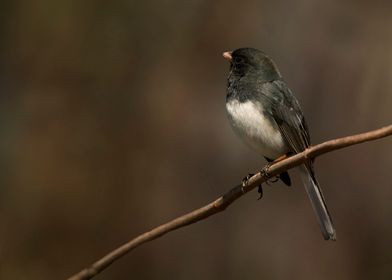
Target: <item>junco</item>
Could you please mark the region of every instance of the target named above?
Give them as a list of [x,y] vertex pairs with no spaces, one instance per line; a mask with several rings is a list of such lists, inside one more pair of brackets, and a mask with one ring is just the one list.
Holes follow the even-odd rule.
[[[223,53],[224,58],[230,62],[230,71],[228,79],[226,102],[226,107],[230,123],[234,130],[249,146],[262,155],[270,162],[282,157],[302,152],[311,144],[307,125],[298,101],[284,81],[274,62],[262,51],[252,48],[241,48],[234,51],[228,51]],[[315,176],[312,161],[309,161],[299,167],[301,177],[321,228],[325,240],[336,240],[336,234],[319,184]],[[291,185],[290,176],[286,172],[278,176],[286,185]]]

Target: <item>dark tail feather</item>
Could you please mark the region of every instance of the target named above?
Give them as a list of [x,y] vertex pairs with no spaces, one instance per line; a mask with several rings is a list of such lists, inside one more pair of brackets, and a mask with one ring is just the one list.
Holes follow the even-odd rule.
[[312,207],[315,213],[325,240],[336,240],[336,233],[333,226],[332,221],[319,185],[314,175],[312,168],[312,166],[307,166],[303,165],[299,167],[300,171],[300,174],[303,182],[307,193],[312,205]]

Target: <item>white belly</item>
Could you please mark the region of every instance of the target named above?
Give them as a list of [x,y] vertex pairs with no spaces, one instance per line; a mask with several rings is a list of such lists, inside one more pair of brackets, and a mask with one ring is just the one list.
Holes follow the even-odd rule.
[[242,103],[236,100],[231,100],[226,105],[226,107],[230,122],[235,132],[252,148],[262,155],[272,159],[274,159],[286,153],[287,149],[281,134],[277,127],[272,125],[269,119],[264,117],[262,113],[262,104],[255,104],[249,101]]

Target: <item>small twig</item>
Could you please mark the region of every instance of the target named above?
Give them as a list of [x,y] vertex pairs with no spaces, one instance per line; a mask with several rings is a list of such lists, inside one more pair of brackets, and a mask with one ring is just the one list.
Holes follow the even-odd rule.
[[[91,279],[110,265],[115,261],[123,256],[133,249],[144,243],[155,239],[171,231],[199,221],[224,210],[232,203],[247,192],[267,181],[269,179],[260,172],[248,179],[247,183],[238,185],[212,202],[202,207],[159,226],[149,231],[144,233],[124,244],[97,261],[87,268],[72,276],[67,280],[78,280]],[[303,163],[310,158],[314,158],[320,155],[339,149],[364,142],[370,141],[392,135],[392,124],[391,125],[369,132],[328,141],[312,147],[303,152],[276,163],[268,167],[267,174],[271,177],[275,176],[287,170]]]

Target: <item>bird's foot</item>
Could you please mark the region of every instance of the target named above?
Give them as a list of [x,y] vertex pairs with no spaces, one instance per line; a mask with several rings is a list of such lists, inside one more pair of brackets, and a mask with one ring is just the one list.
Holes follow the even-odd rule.
[[[242,190],[243,194],[245,192],[243,188],[247,186],[248,184],[248,180],[253,176],[255,175],[253,174],[248,174],[247,176],[243,178],[242,183]],[[263,196],[263,194],[262,185],[259,185],[258,188],[258,192],[260,195],[258,199],[258,200],[262,198]]]
[[266,181],[267,184],[273,183],[280,179],[285,184],[288,186],[292,185],[291,184],[291,181],[289,176],[287,172],[283,172],[283,173],[276,176],[274,177],[277,179],[271,180],[270,181],[270,177],[268,173],[269,168],[274,164],[279,162],[289,157],[290,157],[291,153],[287,153],[273,160],[267,157],[265,157],[268,163],[261,173],[262,173],[263,177]]
[[269,169],[273,163],[268,163],[260,172],[261,176],[266,180],[266,182],[271,179],[271,175],[270,177],[268,170],[269,172]]
[[263,192],[262,185],[259,185],[258,188],[259,198],[256,200],[260,200],[263,196]]
[[270,167],[271,167],[274,162],[271,162],[267,164],[260,172],[262,176],[265,180],[266,184],[269,185],[278,181],[279,179],[279,177],[278,176],[271,178],[268,171]]
[[267,185],[271,185],[269,184],[274,183],[278,181],[279,179],[279,175],[271,179],[268,179],[266,182]]
[[247,176],[242,179],[242,192],[245,193],[244,188],[245,187],[248,185],[248,181],[254,174],[249,173]]

